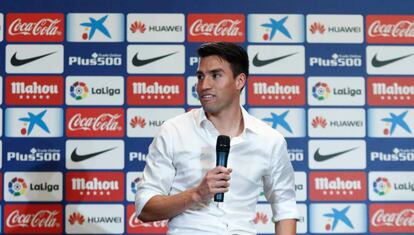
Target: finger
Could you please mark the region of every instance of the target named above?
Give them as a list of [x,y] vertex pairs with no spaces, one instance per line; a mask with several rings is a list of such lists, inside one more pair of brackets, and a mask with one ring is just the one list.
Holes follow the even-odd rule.
[[232,178],[231,177],[229,174],[225,173],[221,173],[217,175],[214,177],[216,180],[223,180],[228,181]]

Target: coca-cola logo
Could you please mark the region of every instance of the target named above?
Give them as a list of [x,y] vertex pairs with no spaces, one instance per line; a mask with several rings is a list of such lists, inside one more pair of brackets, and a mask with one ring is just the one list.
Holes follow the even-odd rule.
[[149,222],[145,223],[138,219],[135,212],[130,216],[129,221],[129,226],[133,228],[139,228],[137,227],[146,228],[167,228],[168,222],[168,220],[157,221]]
[[224,19],[216,23],[211,23],[203,22],[203,20],[202,19],[198,19],[191,25],[189,33],[193,36],[197,36],[201,35],[206,36],[241,36],[242,34],[239,26],[241,22],[240,20]]
[[382,226],[391,227],[414,227],[414,210],[409,208],[402,210],[398,212],[390,212],[386,213],[384,209],[380,209],[376,211],[373,215],[371,219],[371,222],[372,226],[378,227]]
[[45,36],[50,36],[61,35],[62,33],[59,29],[58,25],[61,21],[62,20],[56,18],[54,19],[47,18],[43,18],[39,20],[36,22],[24,22],[21,18],[17,18],[10,24],[9,28],[8,33],[13,36],[18,35],[22,35]]
[[369,27],[368,31],[368,35],[371,37],[414,37],[414,21],[402,20],[395,23],[383,24],[380,20],[376,20],[372,22],[372,23]]
[[56,210],[40,210],[33,214],[26,214],[22,213],[18,210],[13,210],[8,216],[6,220],[6,226],[10,228],[16,227],[20,227],[43,228],[49,228],[58,227],[61,225],[57,222],[58,220],[57,216],[60,212]]
[[93,130],[91,131],[119,131],[123,129],[118,121],[118,119],[122,116],[119,114],[103,113],[96,117],[82,117],[82,113],[79,113],[75,115],[69,120],[68,129],[71,131],[76,131],[80,130],[87,131]]

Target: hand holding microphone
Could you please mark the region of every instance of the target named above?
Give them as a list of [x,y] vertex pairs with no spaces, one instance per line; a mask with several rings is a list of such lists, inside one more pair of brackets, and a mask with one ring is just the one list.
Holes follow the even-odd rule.
[[[230,140],[229,136],[224,135],[220,135],[217,139],[216,148],[216,166],[220,166],[227,167],[227,163],[230,147]],[[214,197],[214,201],[217,202],[223,202],[224,198],[224,193],[216,193]]]

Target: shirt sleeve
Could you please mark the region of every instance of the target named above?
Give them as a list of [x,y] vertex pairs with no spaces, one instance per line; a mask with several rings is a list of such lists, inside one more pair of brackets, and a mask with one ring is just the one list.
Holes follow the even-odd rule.
[[143,172],[143,176],[141,180],[138,184],[137,192],[135,196],[135,200],[136,214],[139,215],[147,202],[155,195],[167,195],[169,194],[175,173],[175,169],[173,165],[173,156],[171,150],[172,143],[170,143],[171,138],[169,138],[167,128],[163,125],[158,135],[154,139],[152,143],[150,144],[146,161],[146,165]]
[[265,197],[270,202],[273,215],[272,220],[275,222],[285,219],[299,219],[299,215],[296,203],[295,192],[294,172],[287,153],[287,145],[285,140],[282,136],[282,140],[274,148],[271,158],[269,174],[265,176],[263,181]]

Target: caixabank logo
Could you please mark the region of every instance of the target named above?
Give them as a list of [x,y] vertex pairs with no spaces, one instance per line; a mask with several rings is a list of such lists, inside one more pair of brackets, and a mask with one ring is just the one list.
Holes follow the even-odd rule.
[[414,25],[413,23],[414,19],[414,15],[366,15],[366,38],[368,43],[389,44],[410,44],[414,43],[414,36],[413,31]]
[[204,42],[215,41],[238,42],[244,42],[246,33],[245,26],[245,16],[242,14],[188,14],[187,21],[187,40],[190,42]]
[[315,201],[361,201],[366,200],[366,176],[365,172],[350,171],[344,172],[314,172],[316,171],[310,173],[309,177],[310,179],[310,200]]
[[69,13],[67,16],[67,33],[66,37],[69,42],[124,42],[124,33],[125,27],[124,16],[123,14],[109,13]]
[[269,106],[300,106],[304,105],[305,101],[305,82],[303,77],[250,77],[248,80],[248,104],[252,105]]
[[305,110],[300,108],[285,109],[281,108],[251,108],[247,111],[252,115],[266,123],[274,129],[278,130],[283,136],[287,138],[300,137],[305,137],[306,133],[305,122]]
[[9,42],[62,42],[64,39],[64,15],[60,13],[10,13],[6,15],[6,21],[7,29],[6,40]]
[[86,201],[123,201],[124,197],[124,172],[96,172],[91,173],[87,172],[66,172],[66,200],[71,202]]
[[128,204],[126,213],[128,221],[127,222],[127,233],[130,234],[166,234],[168,229],[168,220],[167,220],[148,222],[145,223],[138,219],[135,210],[135,206],[132,204]]
[[184,42],[185,38],[185,18],[184,14],[127,14],[127,38],[128,42]]
[[410,138],[414,137],[414,109],[368,109],[368,137],[389,138]]
[[369,174],[369,199],[372,201],[412,201],[414,194],[414,173],[409,171],[387,171],[389,172],[381,171],[370,171]]
[[378,204],[372,203],[374,204],[370,204],[369,209],[370,226],[369,228],[370,232],[375,233],[414,233],[414,224],[413,220],[414,212],[414,203],[402,203]]
[[82,105],[80,106],[89,105],[122,105],[124,102],[124,81],[123,77],[119,76],[67,76],[66,79],[66,104],[71,105]]
[[155,105],[159,106],[163,105],[169,105],[173,106],[178,105],[183,105],[184,103],[185,92],[184,77],[146,77],[128,77],[127,84],[127,101],[128,105],[146,106],[151,105]]
[[69,137],[103,137],[107,138],[122,137],[124,136],[124,110],[121,108],[68,108],[66,112],[66,135]]
[[119,170],[124,168],[124,153],[125,153],[123,140],[107,140],[89,139],[85,140],[66,140],[66,169],[100,169],[104,170],[110,169],[114,170],[117,169]]
[[304,41],[304,27],[304,16],[299,14],[274,14],[270,15],[266,14],[248,14],[248,41],[255,43],[300,43]]
[[4,207],[4,232],[8,234],[62,234],[63,230],[63,209],[61,204],[6,204]]
[[63,105],[63,95],[64,91],[63,86],[63,78],[60,76],[7,76],[6,79],[6,83],[5,85],[6,89],[5,100],[7,105],[24,105],[28,106],[51,105]]
[[5,131],[5,135],[8,137],[26,137],[24,138],[33,137],[61,137],[63,134],[63,110],[60,108],[7,108],[5,115],[5,122],[6,126]]
[[3,185],[5,194],[4,200],[12,202],[21,201],[62,201],[62,179],[62,173],[58,172],[6,172],[4,175],[4,182],[8,182]]
[[369,77],[367,81],[368,100],[368,104],[372,106],[414,106],[414,77]]
[[67,204],[65,210],[65,232],[71,234],[90,234],[97,233],[97,231],[102,234],[120,234],[124,233],[124,206],[120,204]]

